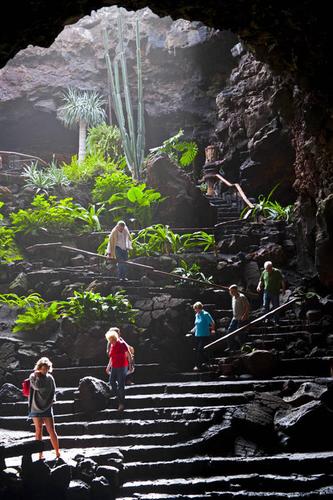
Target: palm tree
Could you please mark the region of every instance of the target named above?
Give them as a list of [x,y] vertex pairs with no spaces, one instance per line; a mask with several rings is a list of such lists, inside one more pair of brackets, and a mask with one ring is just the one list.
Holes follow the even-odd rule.
[[62,95],[64,103],[58,110],[58,118],[66,125],[64,126],[72,127],[79,124],[79,146],[78,161],[79,163],[84,160],[86,152],[86,140],[87,128],[93,126],[97,125],[105,121],[105,111],[103,107],[105,103],[104,99],[95,91],[80,91],[70,88]]

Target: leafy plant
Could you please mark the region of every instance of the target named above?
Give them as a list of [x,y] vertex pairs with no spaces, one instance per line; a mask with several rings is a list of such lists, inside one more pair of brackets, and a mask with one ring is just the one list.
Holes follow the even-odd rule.
[[58,166],[57,162],[53,159],[49,165],[47,172],[51,181],[53,182],[54,187],[57,186],[61,187],[68,186],[70,185],[70,181],[65,173],[64,169],[63,168]]
[[17,212],[12,213],[10,216],[15,231],[18,232],[37,234],[42,230],[46,230],[50,232],[62,232],[70,230],[75,232],[79,232],[85,230],[100,230],[100,223],[98,217],[105,207],[101,207],[97,210],[93,205],[87,209],[78,204],[73,203],[72,198],[66,198],[58,200],[55,196],[50,196],[46,199],[44,195],[36,195],[32,203],[32,208],[24,210],[22,209]]
[[134,323],[137,312],[133,307],[123,292],[118,292],[104,296],[99,293],[88,291],[81,292],[75,291],[73,296],[60,303],[61,309],[61,315],[64,317],[70,317],[79,322],[84,320],[103,320],[120,323],[125,322]]
[[0,303],[6,304],[8,307],[21,309],[22,308],[30,307],[38,305],[45,302],[39,293],[35,292],[27,296],[19,296],[14,293],[4,294],[0,294]]
[[0,262],[10,263],[14,261],[21,260],[22,257],[18,248],[15,242],[15,232],[10,228],[6,226],[0,226]]
[[95,152],[88,154],[83,161],[79,162],[76,155],[73,156],[69,164],[63,163],[62,168],[65,175],[72,183],[76,184],[90,181],[94,177],[102,175],[106,173],[113,173],[122,165],[110,159],[105,159],[101,153],[95,151]]
[[240,218],[245,219],[251,218],[253,219],[257,219],[261,217],[278,220],[286,220],[288,223],[291,219],[293,214],[294,205],[288,205],[287,207],[283,207],[279,202],[271,200],[272,196],[280,184],[277,183],[267,196],[261,194],[258,198],[258,202],[251,208],[246,206],[240,214]]
[[109,200],[115,194],[127,192],[133,185],[133,181],[131,177],[120,171],[115,171],[106,175],[97,177],[95,181],[95,185],[92,191],[92,197],[94,201],[103,203]]
[[188,249],[199,248],[205,251],[209,250],[215,243],[214,236],[201,231],[193,233],[186,233],[182,235],[175,233],[166,225],[157,224],[141,230],[133,240],[133,250],[136,255],[146,255],[146,256],[158,254],[180,253],[185,251]]
[[68,127],[72,127],[79,124],[79,145],[78,162],[80,163],[84,160],[86,152],[86,136],[88,127],[97,125],[105,120],[105,112],[103,108],[105,101],[97,92],[81,91],[71,88],[69,88],[62,96],[63,100],[63,104],[58,110],[58,118]]
[[145,182],[131,187],[127,192],[117,193],[111,196],[108,202],[111,205],[116,202],[120,202],[120,205],[112,207],[109,211],[116,212],[122,212],[127,214],[138,221],[141,226],[146,226],[152,223],[152,218],[153,214],[152,209],[155,204],[160,203],[165,199],[159,192],[153,189],[147,189]]
[[87,146],[89,153],[94,153],[101,154],[106,159],[110,159],[110,158],[114,161],[118,161],[122,159],[123,155],[123,152],[120,129],[116,126],[108,125],[105,122],[95,127],[90,128],[87,139]]
[[149,150],[148,160],[158,156],[163,154],[167,155],[170,159],[180,166],[185,167],[189,166],[193,162],[196,157],[198,153],[198,148],[197,144],[193,141],[185,141],[180,138],[185,134],[181,128],[178,133],[163,142],[161,146],[156,147]]
[[[173,270],[172,273],[185,278],[191,278],[197,280],[203,281],[207,283],[212,283],[212,276],[208,277],[201,271],[200,265],[194,263],[191,265],[187,262],[185,260],[181,259],[178,267]],[[193,282],[189,281],[186,280],[176,283],[180,285],[193,286],[197,285]]]
[[23,170],[22,176],[26,178],[25,187],[32,188],[38,193],[43,193],[48,194],[50,190],[54,187],[55,184],[54,179],[51,178],[48,171],[40,168],[38,165],[38,160],[30,165],[26,165]]
[[186,249],[200,248],[204,251],[208,251],[215,247],[215,238],[213,234],[209,234],[204,231],[199,231],[192,233],[187,233],[182,235],[182,239],[185,250]]
[[38,304],[28,308],[22,313],[17,316],[13,330],[13,332],[25,331],[27,330],[36,329],[44,323],[50,321],[59,319],[59,314],[58,310],[59,304],[55,301],[49,305],[43,304]]

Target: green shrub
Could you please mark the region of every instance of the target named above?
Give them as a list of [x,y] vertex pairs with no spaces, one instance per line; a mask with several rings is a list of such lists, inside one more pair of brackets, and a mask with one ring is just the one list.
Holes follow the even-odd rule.
[[[191,265],[184,260],[182,258],[180,261],[180,265],[172,271],[172,273],[185,278],[191,278],[197,280],[203,281],[207,283],[212,283],[212,276],[208,277],[205,276],[200,267],[197,263]],[[177,285],[196,286],[198,285],[194,282],[192,282],[185,280],[177,282]]]
[[89,153],[93,153],[101,154],[106,159],[112,159],[113,161],[117,161],[122,160],[123,156],[123,151],[120,131],[117,126],[107,125],[105,122],[95,127],[91,127],[88,132],[87,145]]
[[[113,207],[108,211],[116,214],[116,215],[120,214],[119,218],[123,218],[123,213],[130,217],[137,220],[140,226],[144,227],[150,225],[152,222],[154,205],[161,203],[165,198],[156,190],[147,188],[145,182],[131,187],[127,192],[117,193],[112,196],[107,202]],[[112,205],[117,203],[116,207]]]
[[182,235],[174,233],[167,225],[157,224],[141,230],[133,240],[133,252],[137,255],[145,255],[147,256],[159,254],[180,253],[187,251],[185,250],[196,248],[205,251],[210,250],[215,244],[214,236],[202,231],[200,231],[193,233],[186,233]]
[[73,203],[73,198],[66,198],[58,200],[54,195],[47,198],[43,195],[36,195],[32,203],[32,208],[15,212],[10,215],[11,221],[15,231],[25,233],[38,234],[41,230],[45,230],[57,233],[71,230],[77,233],[87,230],[100,230],[101,226],[98,217],[105,207],[100,207],[97,211],[95,206],[91,206],[87,209],[78,204]]
[[110,159],[106,160],[100,152],[95,152],[86,156],[82,162],[78,162],[77,156],[73,156],[70,164],[63,163],[62,167],[63,171],[66,176],[72,183],[76,184],[90,181],[94,177],[108,173],[112,173],[118,169],[123,168],[124,164],[122,161],[118,162]]
[[0,226],[0,263],[5,263],[7,264],[22,259],[22,257],[14,239],[15,233],[12,229],[6,226]]
[[59,314],[58,309],[59,305],[58,302],[53,302],[49,305],[43,304],[39,304],[28,308],[22,313],[17,316],[13,330],[13,332],[25,331],[29,330],[36,329],[43,324],[49,321],[56,320],[59,318]]
[[284,207],[277,201],[272,201],[271,198],[273,194],[276,190],[280,184],[274,185],[274,187],[268,195],[268,196],[261,194],[258,198],[258,202],[254,204],[252,208],[246,206],[241,213],[240,216],[243,219],[247,219],[249,218],[257,220],[260,217],[276,220],[284,220],[289,223],[292,218],[294,209],[293,205],[289,205]]
[[109,200],[114,194],[126,192],[134,185],[131,177],[120,171],[115,171],[113,172],[96,178],[94,187],[92,191],[92,197],[95,202],[101,202],[103,203]]
[[45,302],[39,293],[35,292],[27,296],[19,296],[14,293],[4,294],[0,294],[0,303],[5,304],[9,307],[14,308],[23,308],[35,306]]
[[64,317],[69,317],[79,322],[89,320],[93,321],[98,320],[103,320],[115,323],[124,323],[122,322],[134,323],[137,311],[133,309],[129,301],[123,292],[118,292],[104,296],[99,293],[88,291],[81,292],[75,291],[73,296],[68,298],[67,301],[61,302],[61,315]]
[[147,159],[151,159],[160,155],[163,154],[167,155],[170,159],[180,166],[185,167],[189,166],[193,162],[196,157],[198,153],[198,148],[197,144],[193,141],[185,141],[180,138],[185,134],[181,128],[178,133],[170,138],[164,141],[161,146],[155,148],[151,148]]

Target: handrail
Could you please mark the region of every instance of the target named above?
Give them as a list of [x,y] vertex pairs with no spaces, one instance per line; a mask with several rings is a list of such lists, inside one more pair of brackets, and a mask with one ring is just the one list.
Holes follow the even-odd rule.
[[254,206],[247,197],[244,192],[240,185],[237,183],[231,183],[220,174],[218,173],[214,175],[223,183],[227,186],[230,187],[232,187],[236,189],[243,200],[248,206],[249,208],[253,208]]
[[275,314],[276,312],[281,310],[294,303],[299,299],[295,298],[291,300],[274,309],[273,309],[264,315],[239,328],[228,334],[227,334],[211,343],[206,345],[203,349],[209,349],[224,340],[229,338],[246,329],[250,326],[254,324],[256,324],[269,317]]
[[8,154],[27,157],[28,158],[32,158],[36,159],[42,163],[43,163],[46,165],[48,165],[48,163],[42,159],[36,156],[22,153],[9,151],[0,151],[0,154]]
[[[179,276],[175,274],[163,271],[157,270],[150,266],[129,261],[124,261],[123,264],[149,270],[149,272],[171,277],[177,280],[186,281],[197,283],[201,285],[212,287],[219,289],[228,290],[229,288],[228,286],[218,285],[214,283],[210,283],[196,279]],[[108,260],[111,260],[107,256],[84,250],[78,248],[70,247],[62,244],[61,248],[74,252],[79,253],[85,254],[97,257]]]

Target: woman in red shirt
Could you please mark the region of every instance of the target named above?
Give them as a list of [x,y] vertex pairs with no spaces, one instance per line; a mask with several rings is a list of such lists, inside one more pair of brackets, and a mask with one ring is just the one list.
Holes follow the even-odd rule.
[[131,361],[131,356],[126,342],[120,338],[118,334],[114,329],[110,329],[105,335],[106,339],[110,345],[109,358],[109,363],[106,369],[107,374],[110,376],[109,381],[114,394],[116,394],[118,398],[118,411],[124,411],[125,393],[125,381],[129,364]]

